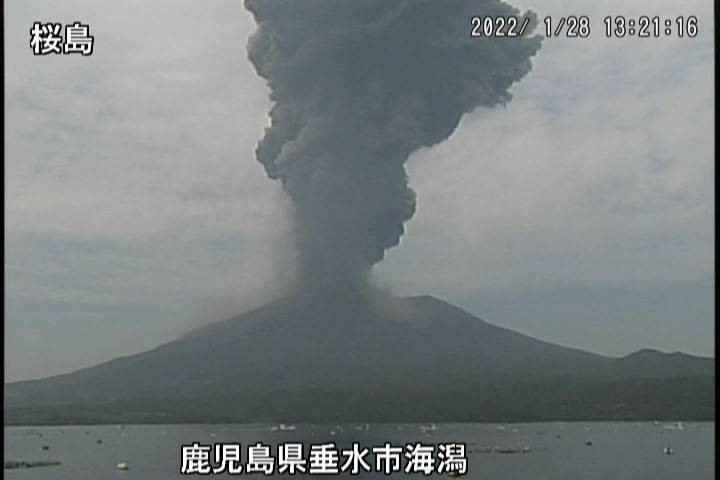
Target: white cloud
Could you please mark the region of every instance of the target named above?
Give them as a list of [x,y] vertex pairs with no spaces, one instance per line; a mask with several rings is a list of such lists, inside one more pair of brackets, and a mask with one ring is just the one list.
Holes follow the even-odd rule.
[[[617,42],[600,36],[587,39],[546,39],[529,76],[514,89],[515,98],[506,109],[480,110],[466,116],[450,141],[415,155],[410,162],[411,182],[419,194],[419,209],[400,248],[390,252],[388,260],[380,267],[381,275],[402,291],[423,291],[439,285],[442,292],[483,290],[503,295],[581,285],[638,289],[659,288],[711,278],[713,243],[713,143],[712,32],[705,31],[703,36],[690,40],[638,39]],[[413,259],[420,259],[431,268],[417,269]]]
[[[252,154],[267,120],[267,90],[245,58],[245,42],[255,26],[240,2],[144,2],[99,3],[81,2],[6,2],[6,255],[7,296],[13,307],[8,314],[8,375],[11,379],[59,372],[155,344],[200,318],[212,318],[245,309],[281,290],[292,264],[286,201],[276,182],[268,181]],[[704,2],[587,2],[580,6],[557,0],[539,5],[512,2],[553,16],[585,13],[593,17],[595,31],[590,39],[547,39],[529,76],[515,88],[515,100],[505,109],[472,112],[448,142],[416,154],[409,163],[410,181],[419,194],[419,209],[400,245],[376,271],[378,280],[398,291],[471,298],[474,294],[516,298],[568,287],[671,291],[673,286],[712,281],[713,233],[712,7]],[[601,32],[603,15],[618,14],[699,15],[701,35],[694,39],[605,39]],[[32,57],[27,35],[33,21],[77,21],[88,23],[97,42],[92,57]],[[54,342],[51,360],[40,339]],[[693,339],[698,350],[712,348]]]

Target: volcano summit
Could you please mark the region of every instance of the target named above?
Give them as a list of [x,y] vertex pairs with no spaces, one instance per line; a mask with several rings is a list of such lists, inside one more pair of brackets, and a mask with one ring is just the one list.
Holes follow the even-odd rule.
[[433,297],[396,298],[374,291],[359,303],[335,302],[310,294],[296,294],[231,319],[208,326],[148,352],[117,359],[91,368],[42,380],[12,383],[6,386],[6,422],[12,424],[237,422],[354,420],[361,421],[486,421],[582,419],[714,419],[714,360],[647,350],[622,358],[611,358],[544,342],[488,323]]
[[153,350],[65,375],[6,385],[6,423],[201,422],[240,422],[296,420],[439,421],[598,419],[709,419],[714,417],[714,360],[647,350],[622,358],[611,358],[547,343],[488,323],[433,297],[396,298],[371,287],[366,275],[400,239],[417,206],[404,165],[411,153],[447,140],[465,114],[479,107],[491,108],[511,101],[510,87],[531,72],[531,59],[540,48],[540,37],[474,39],[470,34],[472,16],[525,17],[531,34],[537,19],[531,11],[523,14],[500,0],[275,0],[245,0],[259,27],[248,44],[248,57],[270,89],[270,123],[255,152],[270,178],[279,180],[291,200],[298,260],[296,287],[286,297],[229,320],[206,327]]

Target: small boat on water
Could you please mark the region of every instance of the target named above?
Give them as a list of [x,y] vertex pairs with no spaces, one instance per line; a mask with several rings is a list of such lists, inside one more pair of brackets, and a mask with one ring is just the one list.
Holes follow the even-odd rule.
[[128,464],[125,462],[120,462],[116,464],[116,469],[121,470],[128,470]]
[[531,451],[530,447],[526,446],[510,447],[497,447],[497,446],[492,449],[492,453],[508,454],[527,453]]
[[676,430],[684,430],[685,428],[683,422],[679,421],[674,424],[670,425],[665,425],[664,427],[665,429]]
[[426,425],[422,425],[418,428],[424,432],[436,431],[437,429],[436,425],[433,423]]
[[675,452],[668,446],[663,449],[663,452],[667,455],[671,455]]
[[496,446],[492,447],[480,447],[469,450],[473,453],[495,454],[493,453],[507,454],[528,453],[532,451],[531,446],[525,446],[505,447]]
[[282,423],[279,424],[279,425],[271,427],[271,431],[292,431],[296,430],[296,426],[294,425],[290,425]]
[[368,431],[370,428],[369,424],[365,424],[363,425],[355,426],[355,430],[360,431]]
[[61,464],[61,462],[56,460],[27,461],[4,460],[4,469],[25,469],[30,468],[52,466],[56,466]]

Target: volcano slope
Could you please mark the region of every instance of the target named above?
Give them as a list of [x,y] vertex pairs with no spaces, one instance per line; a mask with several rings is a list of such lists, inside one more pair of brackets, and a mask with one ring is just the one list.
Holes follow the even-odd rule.
[[160,347],[67,374],[44,379],[5,384],[5,424],[138,423],[361,420],[366,421],[515,421],[574,419],[714,419],[714,359],[644,350],[622,358],[612,358],[549,343],[488,323],[456,307],[430,296],[398,298],[377,292],[352,297],[339,295],[330,298],[305,292],[294,294],[239,316],[201,328]]

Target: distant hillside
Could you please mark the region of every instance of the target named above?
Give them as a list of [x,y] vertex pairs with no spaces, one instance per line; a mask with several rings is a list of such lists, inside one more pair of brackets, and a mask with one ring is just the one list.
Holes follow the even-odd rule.
[[[182,421],[243,421],[322,417],[374,420],[438,420],[449,417],[466,420],[522,419],[674,417],[714,419],[714,359],[644,350],[619,360],[557,345],[489,324],[456,307],[429,296],[400,299],[378,294],[369,301],[338,300],[334,302],[310,295],[294,295],[218,324],[213,324],[150,351],[118,359],[66,375],[5,385],[6,423],[61,423],[99,421],[177,422]],[[445,398],[449,412],[441,412],[436,404]],[[381,400],[382,408],[370,407]]]

